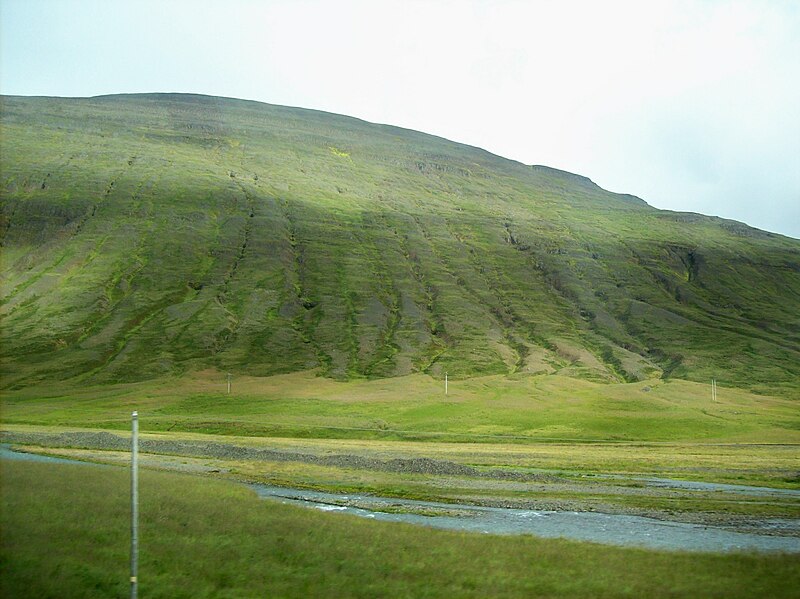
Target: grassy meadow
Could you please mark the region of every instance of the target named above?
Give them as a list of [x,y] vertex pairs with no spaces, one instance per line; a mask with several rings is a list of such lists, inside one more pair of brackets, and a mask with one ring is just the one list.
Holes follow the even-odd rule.
[[[797,556],[732,554],[722,555],[657,552],[524,537],[479,536],[382,523],[346,516],[337,516],[260,500],[245,487],[201,477],[143,471],[140,478],[140,597],[455,597],[698,597],[795,597],[800,584]],[[2,462],[0,562],[0,594],[5,597],[120,597],[128,595],[129,503],[129,474],[125,469],[13,462]]]
[[598,442],[621,441],[658,442],[709,442],[771,444],[800,443],[800,414],[794,401],[719,386],[717,401],[712,401],[710,386],[681,380],[657,380],[611,385],[560,376],[492,376],[450,381],[446,396],[443,380],[420,374],[387,379],[338,382],[309,371],[270,377],[235,376],[228,395],[225,373],[209,370],[181,377],[119,385],[44,385],[3,393],[0,403],[3,423],[128,430],[130,411],[139,410],[142,431],[276,437],[521,443],[532,442]]
[[[445,396],[442,380],[420,374],[388,379],[339,382],[310,371],[269,377],[233,376],[229,395],[225,373],[209,370],[180,378],[96,387],[33,388],[5,393],[0,403],[3,430],[13,433],[59,433],[69,431],[112,431],[123,437],[129,435],[131,411],[138,410],[141,438],[164,441],[222,444],[314,456],[349,455],[378,460],[428,458],[469,466],[489,475],[498,470],[555,475],[564,480],[545,484],[523,484],[370,469],[303,459],[265,462],[198,454],[144,456],[152,467],[221,471],[228,477],[294,487],[457,502],[573,502],[571,509],[659,511],[689,513],[701,512],[794,518],[800,514],[800,505],[792,498],[761,499],[705,493],[662,493],[639,490],[638,476],[800,489],[800,414],[792,400],[719,387],[716,401],[712,401],[709,386],[675,379],[611,385],[557,376],[480,377],[451,381]],[[45,451],[92,461],[125,462],[129,456],[110,447],[83,450],[80,445],[61,449],[50,444]],[[604,476],[618,477],[610,484],[601,485]]]

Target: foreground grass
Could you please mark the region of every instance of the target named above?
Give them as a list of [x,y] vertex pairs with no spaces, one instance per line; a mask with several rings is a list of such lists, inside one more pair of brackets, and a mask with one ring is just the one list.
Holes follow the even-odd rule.
[[[202,478],[144,471],[141,477],[141,535],[140,592],[146,597],[254,597],[258,596],[397,597],[576,597],[791,597],[800,589],[800,561],[796,556],[735,554],[721,555],[655,552],[535,538],[481,536],[423,529],[322,513],[261,501],[242,486]],[[2,462],[2,497],[0,555],[0,594],[9,597],[124,597],[128,591],[128,474],[124,469],[28,463]]]

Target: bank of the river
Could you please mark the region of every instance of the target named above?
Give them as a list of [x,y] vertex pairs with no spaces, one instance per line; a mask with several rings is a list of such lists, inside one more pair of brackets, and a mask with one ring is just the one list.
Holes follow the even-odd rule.
[[[323,464],[328,471],[347,465],[346,471],[357,471],[403,473],[426,478],[432,497],[446,482],[457,488],[473,487],[468,502],[450,494],[445,501],[422,501],[403,488],[395,489],[395,497],[382,497],[374,492],[367,495],[331,485],[332,489],[291,489],[284,479],[282,487],[256,485],[260,493],[317,506],[337,506],[358,515],[399,520],[436,527],[507,534],[535,534],[659,548],[717,551],[747,548],[768,551],[800,551],[800,520],[793,517],[766,517],[698,511],[673,512],[632,507],[611,501],[605,506],[580,499],[580,493],[642,497],[654,497],[663,501],[691,494],[734,494],[740,501],[742,489],[727,489],[728,485],[699,484],[700,490],[680,488],[684,481],[675,481],[675,489],[669,488],[668,481],[660,480],[653,486],[626,486],[631,482],[623,479],[619,485],[589,480],[575,481],[554,475],[517,473],[513,471],[483,471],[444,461],[427,459],[381,460],[349,455],[321,456],[250,448],[220,443],[179,442],[153,439],[143,441],[141,458],[143,467],[211,474],[251,481],[270,480],[270,476],[243,475],[243,462],[267,470],[282,462]],[[128,446],[129,440],[112,434],[83,432],[57,435],[5,434],[4,441],[37,441],[42,445],[73,445],[72,449],[26,447],[28,451],[45,452],[86,460],[125,464],[130,457],[119,448]],[[762,488],[747,488],[745,498],[760,503],[784,505],[789,514],[797,506],[800,492]],[[475,494],[489,488],[495,496]],[[575,499],[558,498],[571,492]]]

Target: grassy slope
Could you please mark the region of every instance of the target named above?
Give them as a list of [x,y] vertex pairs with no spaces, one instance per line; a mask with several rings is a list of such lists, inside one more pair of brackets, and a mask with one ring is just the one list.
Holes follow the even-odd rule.
[[[140,593],[148,597],[462,597],[698,597],[795,597],[800,582],[796,556],[731,554],[721,555],[656,552],[523,537],[493,537],[431,530],[327,514],[261,501],[241,486],[193,477],[144,471],[140,482]],[[123,469],[3,462],[0,522],[4,533],[0,539],[0,595],[19,597],[111,597],[127,595],[128,535],[128,473]]]
[[654,210],[635,198],[607,193],[581,177],[542,167],[529,167],[432,136],[323,113],[208,97],[154,95],[107,97],[81,100],[2,98],[1,148],[3,381],[8,389],[78,376],[78,383],[113,383],[194,371],[208,366],[257,376],[315,368],[334,378],[397,376],[419,371],[460,377],[508,373],[554,373],[596,381],[624,381],[665,375],[704,381],[715,376],[727,385],[796,397],[800,375],[800,242],[714,218]]

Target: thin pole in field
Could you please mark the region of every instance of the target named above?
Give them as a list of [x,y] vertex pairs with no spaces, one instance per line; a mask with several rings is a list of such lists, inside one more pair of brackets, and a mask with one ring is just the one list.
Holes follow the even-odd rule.
[[448,393],[448,375],[446,371],[445,376],[445,395],[449,394]]
[[231,373],[227,373],[227,394],[230,394],[231,392],[231,377],[232,377]]
[[138,414],[135,410],[132,414],[131,462],[131,570],[130,578],[131,586],[131,599],[137,599],[138,583]]

